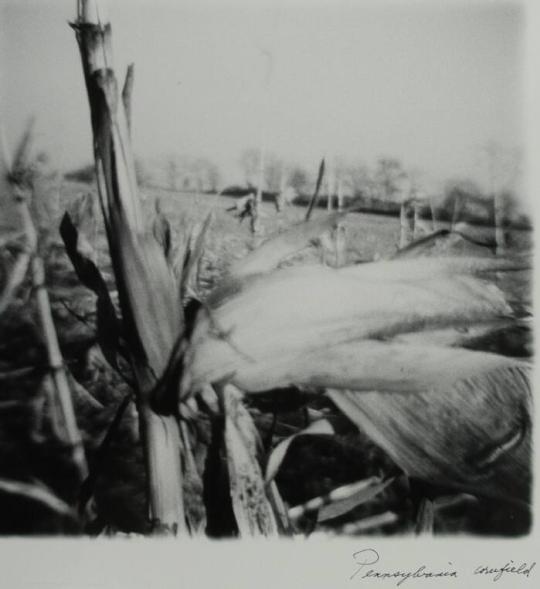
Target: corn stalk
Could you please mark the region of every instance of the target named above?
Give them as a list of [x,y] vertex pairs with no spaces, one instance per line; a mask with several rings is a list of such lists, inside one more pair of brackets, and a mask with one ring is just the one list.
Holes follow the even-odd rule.
[[507,237],[505,227],[505,220],[504,201],[501,192],[495,189],[493,191],[494,217],[496,252],[499,255],[503,255],[507,249]]
[[408,200],[402,200],[401,204],[400,213],[400,240],[399,245],[400,249],[405,247],[411,242],[412,234],[411,220],[409,214],[410,204]]
[[284,165],[281,166],[280,180],[279,191],[276,197],[276,208],[277,212],[281,212],[284,208],[286,203],[285,202],[285,193],[287,186],[287,172]]
[[337,195],[338,211],[341,212],[343,211],[344,194],[343,193],[343,179],[339,177],[337,184]]
[[438,230],[438,225],[436,213],[436,206],[434,201],[434,197],[431,193],[428,198],[429,198],[429,204],[431,213],[432,221],[432,231],[435,232]]
[[[80,432],[78,428],[72,401],[71,393],[53,320],[48,292],[45,287],[45,275],[43,261],[39,256],[35,255],[32,260],[31,267],[32,286],[35,292],[37,309],[42,332],[46,345],[49,366],[56,393],[56,399],[59,405],[65,433],[65,441],[70,449],[72,461],[76,467],[80,481],[85,479],[88,473],[88,469]],[[31,223],[31,218],[26,210],[27,223]],[[33,230],[33,226],[28,225],[28,230]]]
[[251,230],[254,235],[261,233],[260,211],[262,200],[262,194],[263,188],[266,153],[266,132],[263,121],[263,127],[259,157],[257,180],[257,188],[255,196],[253,200],[251,219]]
[[33,184],[34,176],[29,156],[32,140],[32,125],[30,125],[22,139],[12,163],[4,145],[0,156],[3,181],[7,180],[5,189],[13,196],[15,210],[18,215],[25,241],[24,250],[20,253],[8,282],[8,288],[2,301],[6,307],[17,290],[22,284],[28,272],[30,272],[32,287],[34,293],[38,318],[47,355],[49,368],[61,419],[63,441],[70,450],[72,460],[81,482],[87,475],[88,471],[81,435],[77,425],[69,383],[53,319],[48,292],[45,286],[45,274],[43,261],[38,252],[38,234],[30,212],[29,200],[33,194]]
[[152,393],[165,368],[175,343],[182,333],[183,317],[177,285],[162,250],[146,227],[137,190],[129,128],[129,102],[133,73],[130,68],[121,100],[113,67],[111,24],[108,20],[104,3],[96,0],[78,0],[77,21],[71,25],[75,30],[81,56],[90,109],[98,190],[123,317],[123,326],[135,378],[140,427],[146,459],[149,511],[155,531],[169,533],[186,532],[183,503],[179,424],[175,416],[158,414],[152,407]]
[[330,212],[333,210],[333,199],[335,179],[333,170],[331,167],[327,176],[326,189],[327,187],[327,211]]
[[463,206],[463,197],[461,193],[460,193],[455,196],[451,226],[452,230],[454,230],[456,225],[459,221],[459,217]]

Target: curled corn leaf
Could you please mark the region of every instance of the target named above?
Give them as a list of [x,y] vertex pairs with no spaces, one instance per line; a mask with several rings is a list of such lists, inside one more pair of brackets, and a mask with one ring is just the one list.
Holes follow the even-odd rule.
[[364,503],[368,502],[384,490],[387,486],[393,482],[393,478],[384,481],[377,477],[370,477],[370,478],[336,488],[326,495],[314,498],[303,504],[292,508],[288,512],[289,518],[293,521],[297,520],[311,512],[317,512],[317,521],[322,522],[342,515]]
[[24,482],[0,478],[0,491],[6,493],[20,496],[36,502],[46,507],[61,516],[67,516],[76,520],[76,514],[74,510],[42,483],[38,484],[32,484]]
[[[372,271],[359,267],[354,272],[349,268],[337,270],[320,266],[280,269],[266,276],[252,278],[229,289],[227,293],[211,301],[211,314],[204,311],[199,314],[186,355],[184,378],[182,385],[183,395],[207,382],[215,382],[230,374],[243,389],[248,391],[279,387],[286,377],[289,383],[296,383],[293,362],[306,358],[297,367],[302,379],[309,378],[309,366],[318,361],[326,347],[336,366],[330,362],[316,368],[318,373],[326,371],[328,377],[321,386],[328,386],[333,376],[340,380],[346,360],[342,353],[357,358],[372,347],[373,351],[364,361],[364,365],[392,352],[383,345],[397,334],[498,319],[512,314],[503,293],[494,285],[467,275],[440,275],[418,281],[402,279],[386,280],[383,289]],[[355,348],[364,340],[383,340],[360,349]],[[317,385],[318,377],[310,378],[310,384]],[[264,381],[264,385],[254,384],[257,380]],[[414,374],[414,366],[410,366],[409,373]],[[275,383],[271,372],[275,367]],[[243,384],[242,378],[252,379]]]
[[277,535],[277,523],[270,504],[266,496],[262,474],[257,458],[257,443],[258,435],[250,415],[242,404],[240,392],[230,385],[226,385],[222,391],[222,395],[225,414],[225,440],[232,504],[240,535],[246,537]]
[[265,475],[265,480],[267,484],[273,480],[277,474],[281,466],[291,444],[297,437],[307,435],[320,435],[322,434],[331,435],[335,433],[332,425],[326,418],[312,423],[306,428],[297,433],[290,436],[283,440],[272,450],[267,463]]
[[339,517],[349,512],[359,506],[372,500],[391,484],[395,480],[392,478],[384,480],[374,477],[370,480],[353,483],[333,490],[329,495],[329,502],[318,511],[318,522],[322,522]]

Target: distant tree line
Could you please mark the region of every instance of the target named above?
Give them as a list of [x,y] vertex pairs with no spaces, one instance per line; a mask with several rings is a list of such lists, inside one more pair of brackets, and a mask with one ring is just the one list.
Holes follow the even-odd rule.
[[[185,191],[190,192],[213,193],[218,192],[221,186],[221,173],[219,167],[207,158],[196,158],[172,155],[157,161],[151,161],[141,158],[135,158],[135,171],[138,185],[148,187],[157,187],[179,192]],[[95,172],[93,163],[76,168],[68,172],[63,176],[68,180],[86,183],[91,183],[95,181]]]
[[[319,201],[321,207],[334,206],[338,199],[343,206],[353,206],[361,210],[397,215],[403,201],[414,199],[429,200],[439,220],[451,222],[459,215],[477,223],[494,223],[493,191],[481,187],[470,179],[458,178],[448,180],[437,193],[431,193],[423,186],[420,172],[406,169],[398,158],[386,156],[377,159],[372,167],[363,162],[339,157],[327,159],[325,180]],[[260,149],[250,148],[241,153],[238,163],[242,174],[241,182],[231,186],[223,184],[223,175],[218,165],[208,158],[171,155],[156,161],[136,159],[136,171],[138,183],[143,186],[165,188],[176,192],[221,193],[226,195],[243,196],[256,191],[259,174]],[[318,161],[311,168],[288,160],[272,153],[266,153],[262,189],[263,200],[271,200],[287,191],[287,200],[303,206],[309,202],[315,187]],[[506,219],[518,224],[528,224],[528,220],[517,209],[513,188],[504,186],[499,190],[498,201]],[[65,174],[66,179],[82,182],[94,182],[94,165],[87,165]],[[499,169],[501,158],[491,145],[487,152],[489,169]]]

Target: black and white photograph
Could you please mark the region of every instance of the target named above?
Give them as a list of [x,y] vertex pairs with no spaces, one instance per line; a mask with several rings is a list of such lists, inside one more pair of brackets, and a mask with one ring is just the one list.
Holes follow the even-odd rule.
[[[63,545],[106,551],[138,549],[138,566],[161,545],[177,566],[203,570],[219,551],[261,546],[260,562],[319,546],[341,546],[339,571],[318,578],[322,586],[530,586],[537,574],[535,536],[534,224],[538,199],[535,100],[539,100],[533,3],[516,0],[431,1],[275,0],[0,0],[0,545],[19,555],[11,563],[13,580],[17,563],[32,574],[32,553]],[[60,577],[41,575],[23,587],[135,587],[133,578],[92,580],[55,551]],[[178,582],[175,586],[241,587],[241,574],[253,559],[221,582]],[[302,566],[273,585],[260,564],[265,587],[302,587]],[[451,549],[441,558],[444,541],[466,553],[467,567]],[[144,586],[165,586],[147,571]],[[312,555],[311,567],[326,566]]]

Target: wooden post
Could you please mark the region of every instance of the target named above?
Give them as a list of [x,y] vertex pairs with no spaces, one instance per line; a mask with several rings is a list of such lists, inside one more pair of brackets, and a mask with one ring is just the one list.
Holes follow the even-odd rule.
[[118,289],[127,343],[136,382],[138,411],[146,461],[149,510],[155,531],[167,533],[186,532],[183,503],[179,426],[175,416],[157,414],[152,407],[152,392],[165,369],[172,350],[182,332],[183,322],[182,309],[175,283],[161,250],[153,238],[149,238],[138,196],[125,105],[120,98],[114,70],[111,43],[111,28],[103,2],[95,0],[78,0],[78,20],[73,24],[80,50],[90,109],[98,190],[105,223],[113,268]]
[[335,260],[336,268],[344,267],[346,263],[346,229],[342,222],[338,222],[335,231],[335,244],[336,256]]

